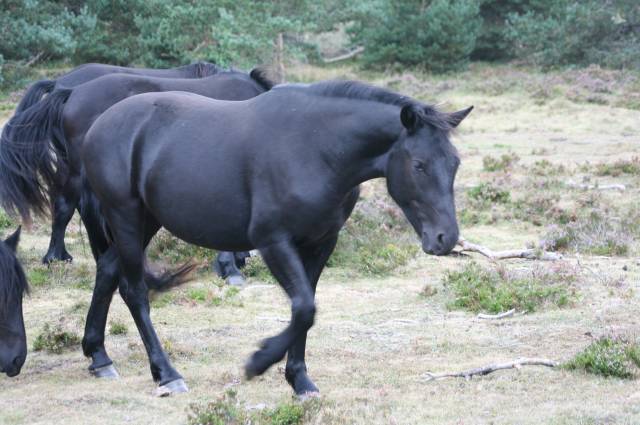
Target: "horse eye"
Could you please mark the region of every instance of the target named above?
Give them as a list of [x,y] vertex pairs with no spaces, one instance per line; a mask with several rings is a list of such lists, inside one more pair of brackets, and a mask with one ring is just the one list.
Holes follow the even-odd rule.
[[419,161],[415,160],[413,162],[414,169],[419,172],[426,174],[427,174],[427,170],[425,164]]

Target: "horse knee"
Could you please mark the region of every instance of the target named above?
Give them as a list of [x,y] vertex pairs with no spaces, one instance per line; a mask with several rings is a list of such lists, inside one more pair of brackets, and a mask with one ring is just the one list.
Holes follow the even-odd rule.
[[293,307],[293,320],[294,324],[300,326],[306,330],[313,326],[316,311],[316,307],[314,302],[312,300],[308,301],[305,301],[298,304]]

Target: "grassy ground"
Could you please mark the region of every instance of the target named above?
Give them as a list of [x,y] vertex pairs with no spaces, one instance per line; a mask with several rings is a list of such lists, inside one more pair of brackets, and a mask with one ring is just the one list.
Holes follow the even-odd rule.
[[[578,370],[537,368],[504,371],[476,379],[425,382],[423,372],[456,371],[524,356],[567,361],[602,336],[637,339],[640,327],[640,246],[634,207],[640,198],[640,175],[632,173],[605,173],[600,165],[632,160],[640,145],[639,75],[591,70],[545,74],[508,68],[476,66],[466,73],[443,77],[407,73],[402,75],[362,75],[348,67],[325,70],[302,67],[294,69],[294,80],[308,80],[337,77],[364,78],[427,101],[445,102],[444,110],[473,105],[477,107],[454,137],[463,161],[456,184],[464,237],[496,249],[518,248],[544,240],[553,224],[562,229],[572,225],[594,244],[612,238],[625,241],[626,250],[602,249],[594,252],[585,244],[568,245],[564,262],[552,265],[533,261],[504,261],[497,275],[526,275],[542,268],[547,274],[570,271],[567,305],[542,304],[530,313],[499,321],[479,321],[473,311],[455,308],[455,291],[445,283],[448,272],[463,270],[472,259],[453,256],[438,258],[417,254],[397,270],[377,274],[359,273],[339,262],[326,272],[319,283],[317,320],[309,338],[307,353],[309,371],[324,394],[307,416],[310,423],[401,424],[447,423],[580,424],[640,424],[640,386],[635,379],[605,378]],[[109,318],[114,335],[107,335],[107,348],[123,378],[115,381],[98,381],[87,375],[88,362],[77,345],[58,354],[31,350],[21,376],[12,380],[2,378],[0,423],[13,424],[63,423],[68,424],[185,423],[192,404],[200,405],[219,398],[229,387],[235,390],[241,406],[272,408],[292,400],[280,364],[255,381],[245,382],[241,368],[259,340],[284,328],[290,308],[279,288],[255,280],[238,293],[230,292],[204,271],[194,283],[154,302],[153,317],[160,336],[191,389],[190,393],[166,399],[155,398],[144,349],[124,304],[116,297]],[[30,349],[47,322],[81,336],[94,268],[75,218],[67,238],[75,263],[47,270],[37,265],[48,243],[48,222],[39,222],[24,235],[20,253],[35,288],[24,308]],[[468,194],[482,182],[509,193],[508,202],[480,202]],[[596,184],[625,183],[626,191],[584,191],[566,186],[568,181]],[[382,200],[383,184],[367,185],[361,213],[370,215],[371,200]],[[505,154],[519,158],[510,165],[489,172],[484,167]],[[595,210],[605,218],[594,233],[582,226]],[[496,266],[475,255],[472,260],[491,272]],[[387,200],[372,205],[387,209]],[[359,246],[347,240],[344,247]],[[551,164],[534,166],[544,159]]]

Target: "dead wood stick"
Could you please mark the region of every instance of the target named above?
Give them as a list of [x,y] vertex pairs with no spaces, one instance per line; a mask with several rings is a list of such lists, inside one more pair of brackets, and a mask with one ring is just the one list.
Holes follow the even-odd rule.
[[477,318],[480,319],[495,320],[510,317],[514,315],[515,313],[515,309],[513,309],[497,314],[487,314],[481,313],[477,315]]
[[326,64],[337,62],[344,60],[346,60],[352,58],[361,53],[364,52],[365,48],[361,46],[360,46],[349,52],[345,53],[345,54],[330,58],[324,58],[323,61]]
[[428,372],[423,375],[426,379],[427,382],[446,378],[464,378],[468,380],[477,375],[483,376],[499,370],[512,369],[512,368],[519,369],[524,366],[537,366],[556,367],[558,363],[549,359],[541,358],[520,358],[513,361],[502,363],[491,364],[483,367],[470,369],[465,371],[445,373],[439,373],[439,374]]
[[461,237],[457,244],[462,248],[461,252],[476,252],[481,254],[492,260],[498,260],[514,258],[535,259],[547,261],[555,261],[563,258],[562,255],[555,253],[537,249],[529,249],[494,251],[484,246],[472,243]]
[[612,184],[604,185],[594,184],[596,185],[588,184],[581,184],[570,181],[564,184],[568,187],[581,189],[584,190],[613,190],[624,191],[626,190],[626,186],[622,184]]

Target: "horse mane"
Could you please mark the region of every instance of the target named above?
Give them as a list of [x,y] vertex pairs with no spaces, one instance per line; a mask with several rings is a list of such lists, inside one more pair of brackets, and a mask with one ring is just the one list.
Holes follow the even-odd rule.
[[188,68],[194,69],[193,70],[194,77],[199,78],[215,75],[224,70],[216,64],[204,61],[199,61],[186,66]]
[[1,239],[0,242],[0,318],[6,312],[10,311],[10,307],[20,302],[21,298],[24,294],[29,292],[29,288],[27,280],[22,267],[16,257],[13,253]]
[[408,106],[413,106],[420,120],[440,130],[450,132],[453,128],[450,122],[447,118],[448,115],[438,110],[435,106],[422,103],[411,98],[382,88],[356,81],[329,80],[308,85],[303,85],[311,92],[320,95],[330,97],[337,97],[378,102],[401,107]]
[[276,84],[274,81],[268,78],[266,70],[258,67],[252,69],[249,74],[251,78],[263,88],[268,91],[272,89]]

